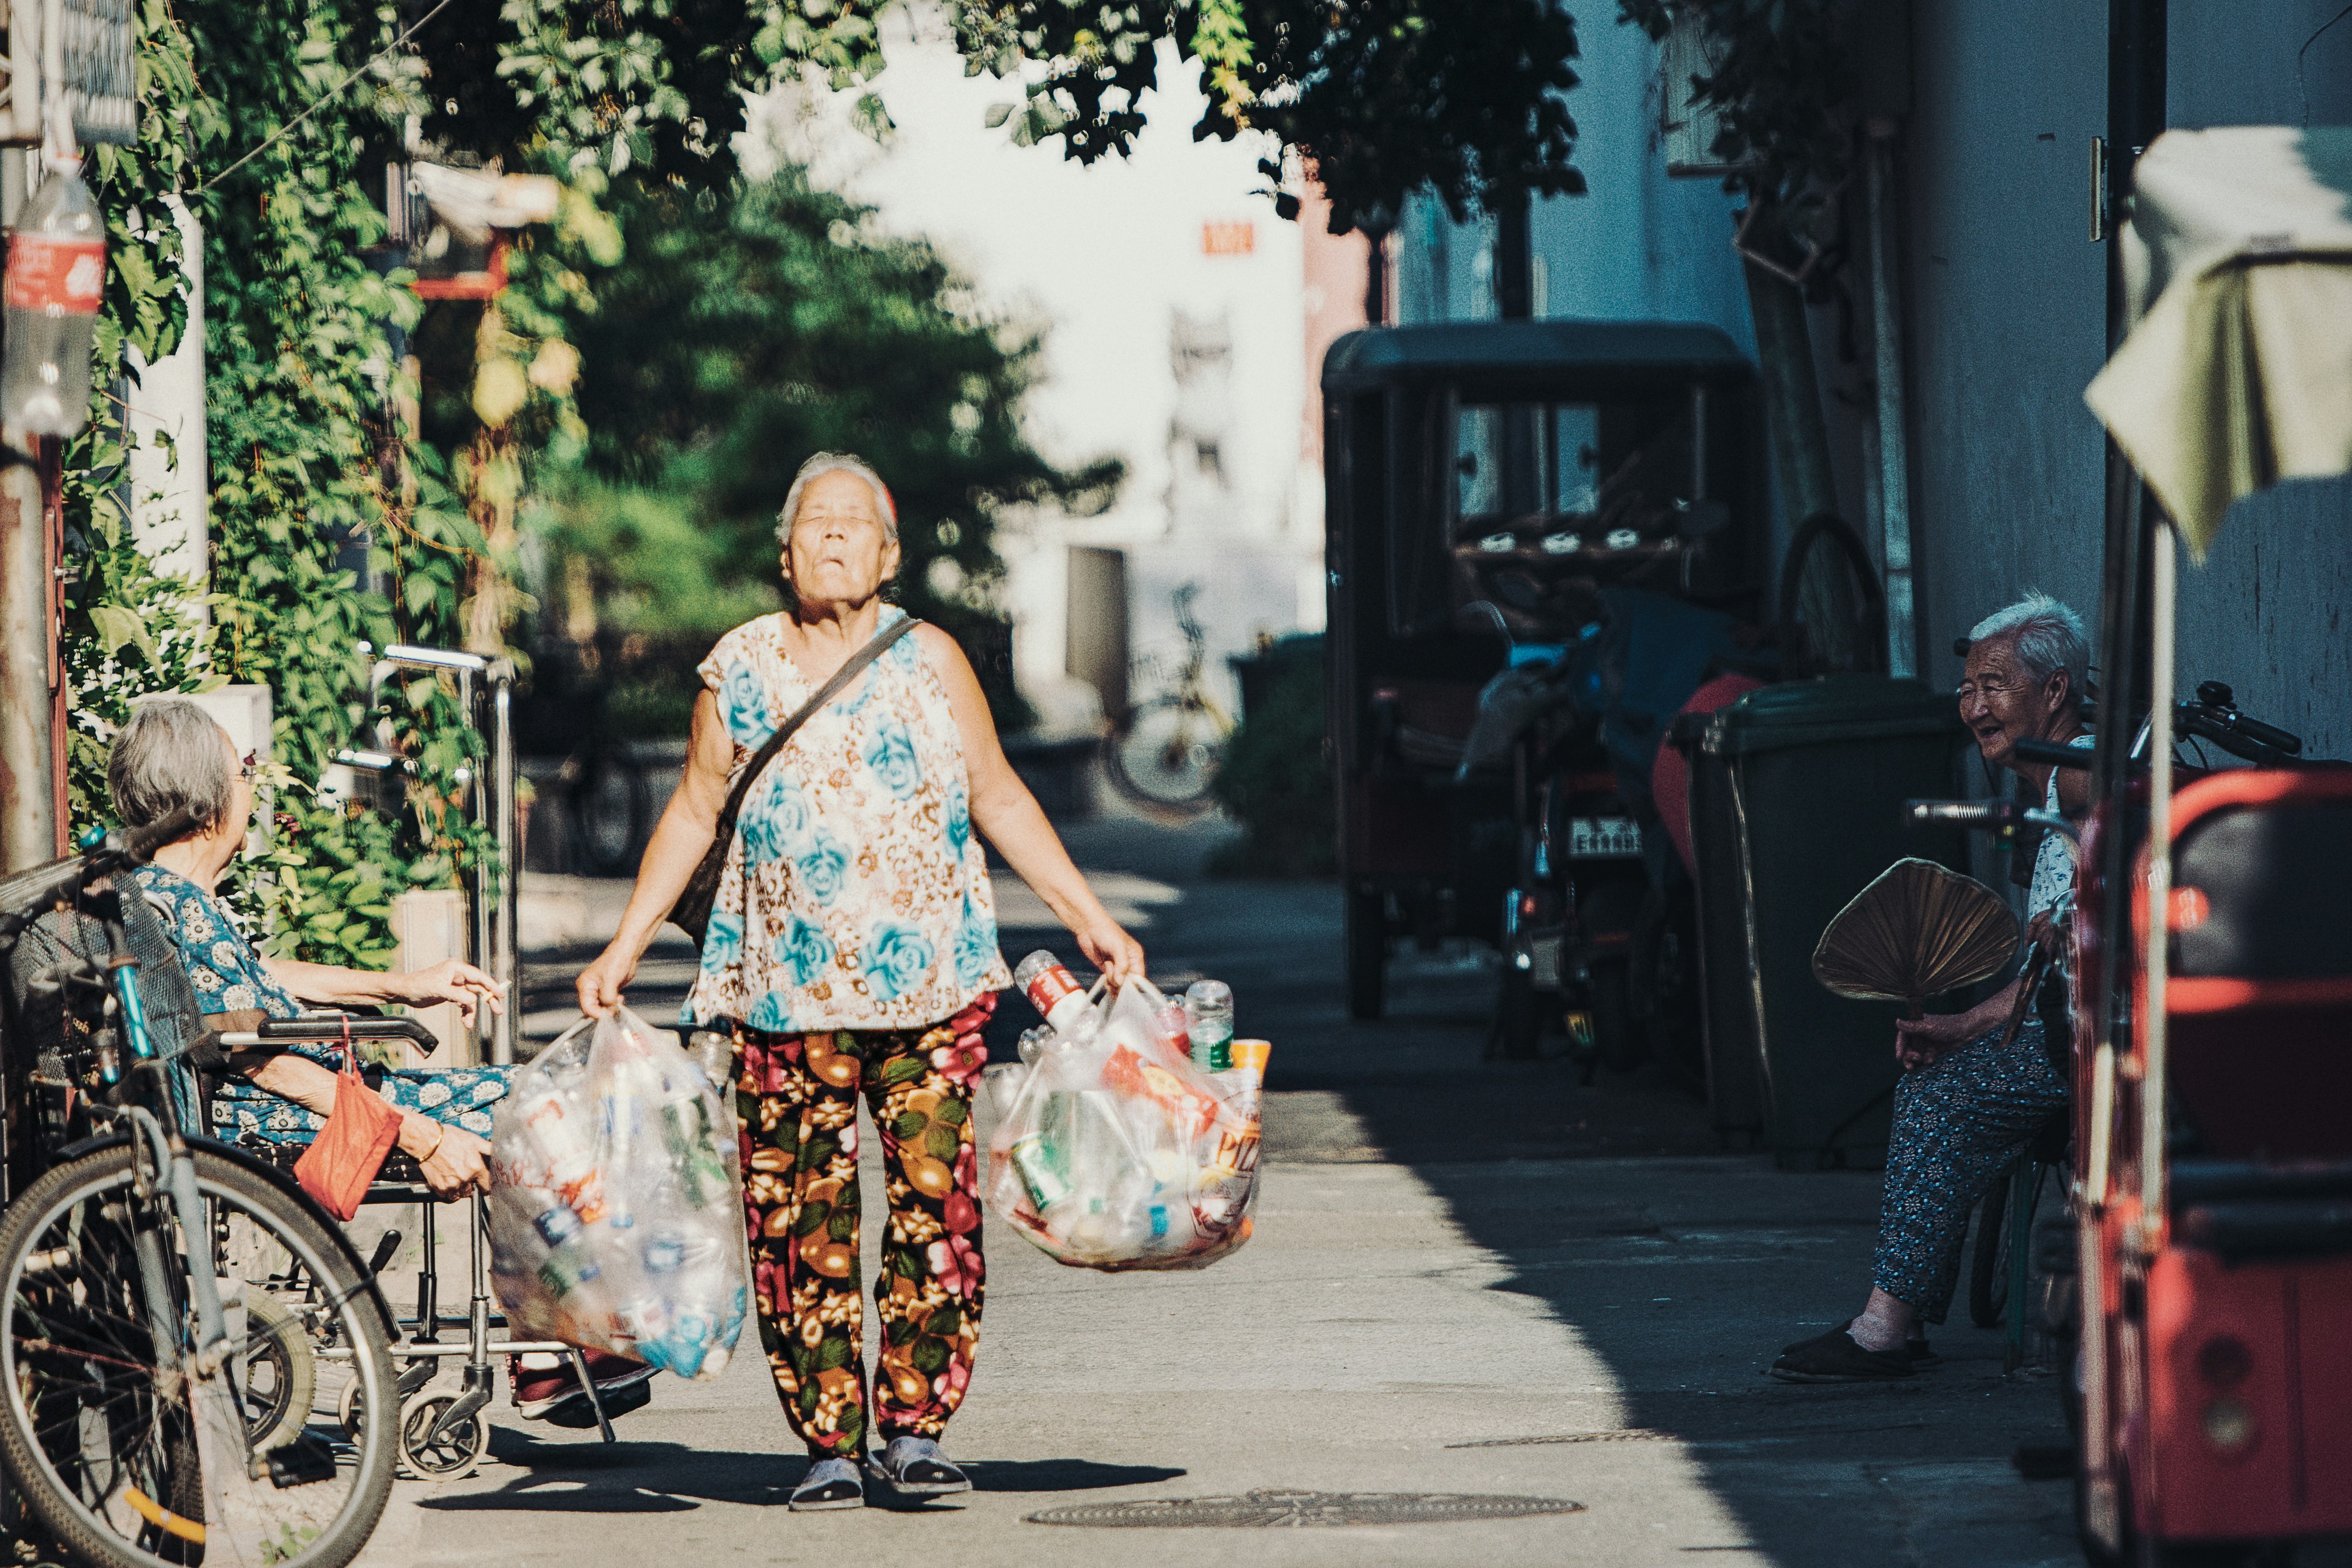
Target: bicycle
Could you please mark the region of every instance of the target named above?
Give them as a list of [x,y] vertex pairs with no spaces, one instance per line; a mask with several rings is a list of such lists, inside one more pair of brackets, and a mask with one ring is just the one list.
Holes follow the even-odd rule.
[[1176,622],[1188,644],[1185,660],[1171,688],[1130,709],[1106,736],[1103,753],[1106,773],[1117,791],[1140,806],[1188,815],[1203,810],[1235,724],[1210,694],[1204,676],[1207,662],[1207,634],[1192,610],[1201,591],[1199,583],[1185,583],[1172,596]]
[[310,1427],[320,1351],[336,1351],[370,1408],[390,1407],[389,1311],[347,1239],[296,1185],[241,1151],[205,1137],[194,1062],[208,1050],[192,997],[159,922],[138,895],[92,885],[128,870],[191,825],[183,812],[133,837],[85,837],[82,853],[0,881],[0,950],[10,961],[4,1044],[25,1064],[33,1161],[47,1166],[11,1196],[0,1227],[0,1467],[25,1508],[62,1550],[92,1568],[146,1568],[198,1563],[343,1568],[364,1546],[387,1505],[398,1444],[391,1423],[371,1423],[341,1448]]

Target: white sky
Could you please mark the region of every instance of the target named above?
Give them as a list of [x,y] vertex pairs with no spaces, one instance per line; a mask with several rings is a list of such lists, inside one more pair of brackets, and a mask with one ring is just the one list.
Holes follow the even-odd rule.
[[[983,123],[989,106],[1016,101],[1017,87],[986,76],[967,78],[942,26],[898,9],[886,20],[887,68],[877,87],[898,130],[879,148],[846,124],[843,101],[826,103],[795,147],[823,183],[876,207],[889,230],[930,239],[992,306],[1046,327],[1045,378],[1029,401],[1033,441],[1050,457],[1068,464],[1110,452],[1127,458],[1131,476],[1114,523],[1087,532],[1139,536],[1165,525],[1166,441],[1174,390],[1168,351],[1171,310],[1230,314],[1234,341],[1233,426],[1226,456],[1251,533],[1273,530],[1286,517],[1295,482],[1302,380],[1300,241],[1295,225],[1277,219],[1255,165],[1266,150],[1245,137],[1231,143],[1191,140],[1202,104],[1191,70],[1162,49],[1160,90],[1145,98],[1149,123],[1133,156],[1083,167],[1062,157],[1058,140],[1023,149]],[[1202,255],[1204,221],[1251,220],[1255,251],[1244,258]],[[754,108],[754,125],[792,118],[772,100]]]

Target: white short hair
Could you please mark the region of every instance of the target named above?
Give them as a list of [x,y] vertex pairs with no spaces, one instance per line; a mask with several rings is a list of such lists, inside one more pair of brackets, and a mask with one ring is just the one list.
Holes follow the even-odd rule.
[[2016,656],[2036,682],[2045,681],[2053,673],[2063,669],[2069,677],[2069,696],[2079,698],[2085,694],[2089,662],[2089,642],[2081,618],[2071,607],[2036,590],[2029,590],[2021,600],[1981,620],[1968,634],[1970,644],[1999,635],[2013,635]]
[[894,545],[899,540],[895,503],[886,484],[869,464],[853,454],[819,452],[804,462],[796,474],[779,515],[777,536],[780,543],[788,544],[806,489],[811,482],[827,473],[846,472],[862,478],[873,491],[887,540]]
[[117,814],[124,826],[135,830],[161,821],[184,806],[194,814],[199,831],[208,831],[219,822],[230,809],[235,775],[226,733],[205,709],[184,698],[161,698],[139,703],[115,737],[109,757],[108,779]]

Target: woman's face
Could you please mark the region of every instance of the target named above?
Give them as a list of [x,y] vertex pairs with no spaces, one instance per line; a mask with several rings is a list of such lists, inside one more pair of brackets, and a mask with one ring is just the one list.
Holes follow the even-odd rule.
[[1958,695],[1960,717],[1975,737],[1987,763],[2015,768],[2014,747],[2020,739],[2057,739],[2071,727],[2063,720],[2073,703],[2068,678],[2061,670],[2038,682],[2017,658],[2013,633],[1986,638],[1970,646]]
[[820,475],[805,488],[782,561],[784,575],[802,603],[863,605],[897,574],[899,549],[890,538],[872,487],[855,473],[837,470]]

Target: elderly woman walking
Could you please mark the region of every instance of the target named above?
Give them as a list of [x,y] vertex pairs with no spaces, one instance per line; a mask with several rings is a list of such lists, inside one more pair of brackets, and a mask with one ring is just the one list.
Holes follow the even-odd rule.
[[[1769,1371],[1784,1381],[1812,1383],[1874,1381],[1908,1376],[1932,1361],[1922,1324],[1942,1322],[1955,1287],[1969,1213],[1998,1175],[2067,1102],[2068,1078],[2046,1048],[2043,1023],[2030,1010],[2013,1040],[2001,1040],[2023,977],[1965,1012],[1897,1020],[1896,1055],[1905,1071],[1896,1087],[1871,1291],[1861,1314],[1827,1333],[1786,1348]],[[2042,594],[2031,593],[1972,628],[1958,695],[1959,712],[1986,762],[2017,773],[2047,809],[2078,816],[2088,805],[2086,774],[2019,758],[2021,739],[2087,747],[2079,711],[2089,662],[2082,622],[2070,608]],[[2070,841],[2055,832],[2045,835],[2037,852],[2026,901],[2031,930],[2042,943],[2056,942],[2053,918],[2073,889],[2074,858]]]
[[[894,502],[879,476],[856,457],[820,453],[795,476],[780,517],[782,577],[793,607],[727,632],[704,662],[684,778],[652,836],[617,936],[577,980],[584,1011],[612,1013],[646,948],[714,841],[722,806],[740,769],[835,674],[878,638],[897,638],[794,732],[745,793],[686,1011],[696,1026],[732,1032],[757,1304],[764,1345],[785,1414],[814,1461],[790,1497],[793,1510],[856,1507],[866,1495],[859,1462],[882,1491],[908,1499],[964,1490],[971,1484],[937,1445],[969,1382],[982,1304],[983,1270],[971,1092],[985,1055],[978,1035],[1008,977],[1000,951],[979,831],[1070,929],[1090,960],[1115,976],[1140,976],[1144,954],[1094,896],[1002,750],[977,679],[951,637],[881,601],[901,561]],[[861,1348],[857,1099],[862,1091],[884,1145],[889,1221],[875,1296],[883,1332],[869,1413]],[[867,1456],[869,1419],[887,1446]]]

